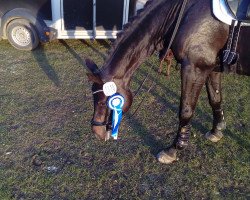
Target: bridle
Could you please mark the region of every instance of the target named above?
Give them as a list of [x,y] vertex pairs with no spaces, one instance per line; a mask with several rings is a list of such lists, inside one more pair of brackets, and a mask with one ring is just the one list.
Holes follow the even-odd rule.
[[98,122],[93,119],[91,121],[91,125],[94,126],[106,126],[108,130],[111,130],[112,124],[112,112],[109,111],[109,116],[108,120],[106,120],[103,122]]
[[[103,122],[98,122],[93,119],[91,121],[91,125],[94,126],[106,126],[107,130],[111,130],[112,128],[112,113],[110,109],[108,109],[108,112],[109,116],[107,121],[107,119]],[[98,93],[103,92],[103,90],[98,90],[91,93],[94,95]]]
[[109,125],[109,120],[108,122],[106,121],[102,122],[98,122],[92,119],[91,121],[91,125],[94,126],[105,126]]

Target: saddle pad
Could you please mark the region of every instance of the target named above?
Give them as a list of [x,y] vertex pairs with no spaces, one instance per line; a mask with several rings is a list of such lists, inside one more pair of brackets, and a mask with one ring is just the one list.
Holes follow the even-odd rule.
[[[212,0],[212,5],[213,13],[217,19],[231,26],[232,20],[236,20],[236,18],[234,14],[229,7],[226,1],[224,0]],[[242,26],[250,26],[250,23],[248,23],[244,22],[243,24],[242,22]],[[238,23],[234,24],[237,25],[237,24]]]

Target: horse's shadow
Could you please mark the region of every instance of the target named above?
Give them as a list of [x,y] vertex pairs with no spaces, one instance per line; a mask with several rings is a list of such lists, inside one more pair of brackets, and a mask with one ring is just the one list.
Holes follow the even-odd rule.
[[[143,124],[131,114],[128,114],[128,117],[131,117],[130,124],[133,129],[135,133],[138,128],[138,125],[143,132],[143,134],[139,132],[138,134],[143,140],[145,144],[151,148],[151,152],[152,154],[156,154],[160,149],[165,148],[163,142],[158,141],[154,135],[148,131],[147,127],[143,126]],[[203,125],[202,121],[205,122],[207,121],[210,122],[212,127],[212,114],[203,111],[202,109],[197,106],[195,111],[196,115],[197,116],[194,116],[191,122],[192,125],[194,130],[193,131],[200,132],[205,134],[208,130],[208,128],[207,127]],[[145,77],[148,75],[148,80],[153,81],[156,83],[157,87],[159,87],[163,90],[165,91],[168,96],[168,98],[176,98],[179,102],[180,97],[177,93],[167,87],[167,85],[163,85],[157,77],[150,75],[149,76],[147,71],[141,68],[138,71],[139,74]],[[165,98],[158,94],[156,90],[151,90],[151,95],[153,95],[159,103],[160,102],[165,106],[170,110],[173,112],[177,113],[179,111],[179,107],[175,105],[169,101]],[[239,145],[247,149],[250,148],[249,143],[240,137],[233,133],[230,129],[226,129],[224,132],[225,135],[227,135],[237,142]],[[133,80],[133,81],[139,85],[140,85],[142,81],[140,80],[135,76],[134,75]],[[147,64],[149,63],[145,64],[149,67],[152,67]],[[151,70],[156,71],[154,68]],[[212,109],[211,112],[212,113]]]
[[[140,120],[133,116],[131,112],[128,112],[126,115],[127,118],[129,119],[128,122],[133,130],[139,137],[143,139],[144,144],[150,147],[150,152],[154,155],[156,155],[159,151],[160,149],[164,148],[164,144],[163,142],[156,139],[155,135],[151,134],[147,127],[143,125],[140,121]],[[138,131],[138,127],[140,127],[140,131]]]
[[231,131],[232,130],[226,129],[225,132],[225,134],[229,136],[230,136],[235,142],[236,140],[239,145],[240,146],[246,149],[250,149],[250,143],[246,140],[244,140],[236,134]]
[[[157,154],[159,150],[165,148],[163,143],[156,139],[156,136],[151,133],[148,130],[137,118],[133,116],[131,112],[130,111],[127,115],[130,119],[129,123],[135,133],[139,126],[140,127],[140,131],[136,133],[143,139],[143,140],[146,145],[150,147],[151,150],[150,150],[153,155]],[[147,71],[140,68],[137,72],[141,75],[145,77],[146,77],[148,74],[148,80],[153,81],[156,83],[157,87],[159,87],[163,90],[165,91],[169,98],[180,99],[180,95],[170,89],[161,83],[157,77],[152,76],[154,75],[150,75],[149,76]],[[155,97],[157,102],[161,102],[164,106],[165,107],[175,113],[177,113],[179,110],[178,106],[172,103],[168,100],[157,93],[157,91],[153,89],[150,93]],[[209,130],[202,123],[195,119],[193,119],[191,123],[196,130],[201,132],[204,133]],[[197,111],[198,115],[202,116],[203,120],[208,120],[212,121],[212,119],[210,115],[204,112],[200,109],[196,107],[196,113]],[[133,80],[136,84],[140,85],[142,81],[140,80],[135,76],[134,75]],[[160,121],[161,116],[158,116]],[[145,64],[149,67],[150,67],[147,63]],[[151,69],[154,70],[155,72],[155,69]]]

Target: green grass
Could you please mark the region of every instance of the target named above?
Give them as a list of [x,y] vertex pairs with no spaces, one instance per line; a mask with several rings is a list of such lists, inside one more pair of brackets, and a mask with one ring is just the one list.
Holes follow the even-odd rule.
[[[205,91],[202,92],[192,123],[192,135],[190,147],[179,154],[179,161],[171,165],[162,165],[156,161],[155,155],[160,149],[168,146],[172,141],[176,133],[178,122],[177,116],[180,94],[180,84],[179,71],[172,69],[169,81],[163,76],[157,76],[158,61],[156,57],[150,58],[150,62],[154,65],[153,69],[146,64],[140,67],[133,78],[132,89],[135,91],[149,70],[150,77],[139,96],[135,100],[132,108],[123,121],[120,132],[120,140],[103,143],[97,140],[91,132],[90,125],[93,109],[92,105],[91,86],[86,77],[86,69],[83,61],[86,56],[92,59],[101,67],[110,44],[108,41],[94,41],[66,40],[68,41],[56,41],[43,45],[33,52],[26,52],[15,50],[5,41],[1,41],[0,46],[0,194],[0,200],[19,199],[147,199],[250,199],[249,157],[250,137],[250,103],[250,77],[227,75],[223,77],[224,106],[227,124],[225,136],[218,144],[214,144],[204,139],[204,134],[211,128],[212,116]],[[130,116],[144,95],[148,95],[139,113],[132,117]],[[156,82],[155,88],[148,94],[143,93],[150,85],[152,80]],[[48,167],[56,167],[55,171],[49,171]]]

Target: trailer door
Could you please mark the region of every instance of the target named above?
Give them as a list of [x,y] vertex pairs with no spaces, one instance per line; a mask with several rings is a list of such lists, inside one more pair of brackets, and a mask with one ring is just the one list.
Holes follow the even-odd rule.
[[93,4],[92,0],[64,0],[63,3],[63,9],[64,29],[67,30],[86,30],[84,31],[91,30],[93,27]]
[[114,37],[115,37],[118,31],[122,30],[123,25],[126,21],[126,14],[124,17],[124,12],[126,5],[124,0],[104,0],[106,1],[100,0],[96,0],[96,38],[105,38],[105,36]]
[[77,38],[81,39],[100,38],[115,38],[118,31],[122,30],[122,25],[128,21],[129,0],[53,0],[52,5],[54,26],[58,31],[58,39]]

